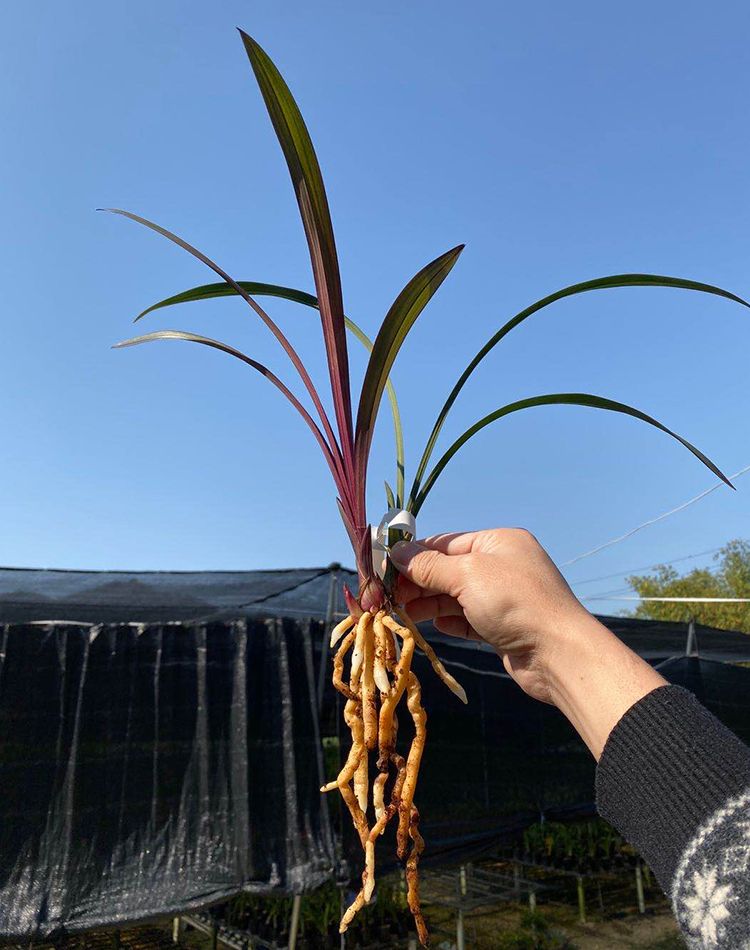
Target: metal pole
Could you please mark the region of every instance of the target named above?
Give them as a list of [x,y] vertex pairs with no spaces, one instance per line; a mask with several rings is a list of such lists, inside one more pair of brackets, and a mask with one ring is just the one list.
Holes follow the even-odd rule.
[[457,913],[456,945],[458,950],[465,950],[464,922],[463,909],[459,906]]
[[698,653],[697,638],[695,628],[695,618],[691,617],[688,626],[686,644],[686,651],[685,655],[688,657],[697,657]]
[[464,913],[463,911],[462,900],[467,894],[467,886],[466,865],[461,865],[459,869],[459,891],[460,895],[457,916],[457,950],[465,950]]
[[297,937],[301,905],[301,895],[295,895],[293,900],[288,950],[295,950],[297,941]]
[[326,619],[322,635],[320,660],[318,672],[317,693],[317,706],[319,716],[322,710],[323,697],[325,684],[325,676],[329,649],[328,644],[333,624],[337,600],[339,571],[341,566],[337,563],[330,565],[331,574]]
[[182,926],[180,917],[174,917],[173,920],[172,935],[172,939],[175,944],[179,943],[180,934],[182,929]]
[[639,914],[645,914],[645,906],[642,874],[641,865],[639,861],[636,865],[635,870],[636,885]]
[[579,919],[580,923],[586,923],[585,898],[583,880],[582,876],[578,876],[577,881],[578,902],[579,908]]

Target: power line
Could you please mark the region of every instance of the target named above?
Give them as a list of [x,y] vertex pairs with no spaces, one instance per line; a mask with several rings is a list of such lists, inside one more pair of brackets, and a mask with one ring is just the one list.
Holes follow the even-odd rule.
[[598,599],[610,599],[611,594],[613,598],[617,595],[622,594],[628,594],[632,592],[632,587],[628,586],[615,589],[602,591],[598,592],[594,595],[590,595],[579,599],[584,600],[591,599],[595,597]]
[[[644,528],[655,524],[685,509],[724,485],[723,481],[716,484],[683,504],[639,525],[623,535],[608,541],[591,550],[564,562],[560,567],[566,567],[591,556],[615,544],[622,542]],[[738,478],[750,470],[750,464],[730,477],[730,480]]]
[[716,597],[712,598],[692,597],[662,597],[658,596],[652,597],[628,596],[609,597],[596,595],[582,598],[580,599],[588,601],[601,600],[610,600],[634,602],[661,602],[684,603],[750,603],[750,598],[728,598]]
[[696,558],[717,552],[722,548],[717,546],[716,548],[676,558],[666,561],[660,561],[646,566],[642,566],[619,572],[579,581],[570,581],[572,586],[576,586],[601,581],[631,574],[637,571],[646,570],[650,570],[662,566],[666,566],[683,561]]
[[632,574],[636,571],[651,571],[656,567],[665,567],[671,564],[676,564],[682,561],[688,561],[696,557],[703,557],[707,554],[714,554],[718,551],[722,551],[720,547],[718,548],[711,548],[707,551],[700,551],[696,554],[686,554],[682,557],[673,557],[671,561],[658,561],[654,564],[643,564],[639,567],[632,567],[626,571],[619,571],[615,574],[602,574],[601,577],[590,577],[583,581],[569,581],[572,587],[576,587],[580,584],[593,584],[599,581],[606,581],[610,580],[614,577],[623,577],[627,574]]

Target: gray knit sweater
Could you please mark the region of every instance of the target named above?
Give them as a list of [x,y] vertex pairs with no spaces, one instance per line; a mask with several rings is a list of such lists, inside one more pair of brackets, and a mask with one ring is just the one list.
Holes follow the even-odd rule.
[[597,770],[597,803],[600,814],[618,828],[649,864],[672,903],[674,912],[690,950],[750,950],[750,750],[697,701],[692,693],[677,686],[662,686],[643,698],[626,713],[610,734]]

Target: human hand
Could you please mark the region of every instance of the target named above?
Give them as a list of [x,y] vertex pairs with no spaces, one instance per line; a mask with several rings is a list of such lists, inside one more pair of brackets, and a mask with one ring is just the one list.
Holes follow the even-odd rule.
[[438,630],[454,636],[483,640],[494,647],[510,676],[532,697],[558,706],[575,727],[597,759],[610,732],[628,708],[653,689],[666,684],[660,674],[630,650],[583,607],[542,547],[531,534],[521,529],[498,529],[467,533],[438,535],[416,543],[398,543],[391,556],[400,573],[397,594],[413,621],[433,620]]
[[391,557],[400,571],[398,597],[414,622],[432,620],[439,631],[459,637],[485,640],[502,658],[506,670],[527,693],[540,700],[553,703],[549,673],[557,651],[562,648],[568,632],[593,619],[574,596],[569,586],[542,547],[530,533],[521,529],[501,529],[438,535],[415,544],[403,542],[395,546]]

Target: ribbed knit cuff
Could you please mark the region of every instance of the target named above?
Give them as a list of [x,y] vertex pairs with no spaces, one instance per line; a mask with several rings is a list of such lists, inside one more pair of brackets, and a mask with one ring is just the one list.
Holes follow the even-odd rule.
[[739,739],[700,704],[691,692],[680,687],[668,685],[655,689],[629,709],[611,732],[598,765],[596,779],[597,806],[600,814],[614,825],[639,852],[655,873],[663,889],[669,894],[676,867],[685,848],[702,823],[729,799],[750,786],[750,751]]

